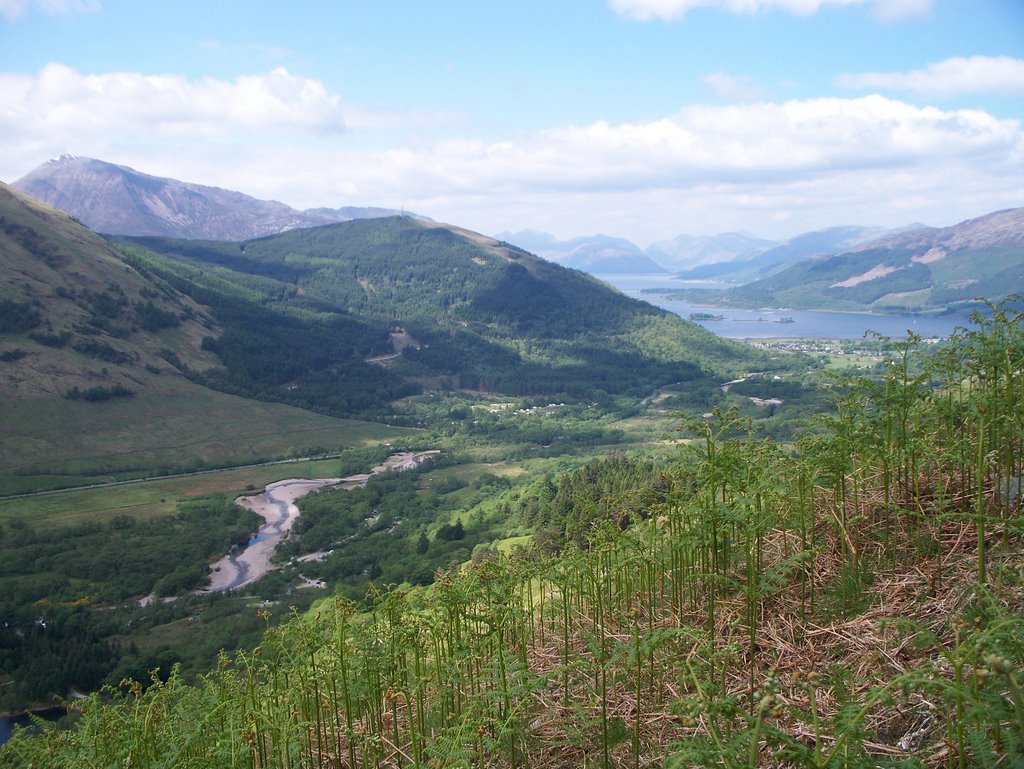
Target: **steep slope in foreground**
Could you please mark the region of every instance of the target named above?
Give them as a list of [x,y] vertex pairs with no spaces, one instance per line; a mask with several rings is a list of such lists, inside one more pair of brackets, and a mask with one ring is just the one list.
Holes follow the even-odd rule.
[[775,275],[731,291],[718,298],[723,303],[804,308],[832,308],[861,310],[934,312],[966,309],[974,305],[976,296],[997,302],[1010,294],[1024,291],[1024,207],[996,212],[946,228],[920,228],[869,243],[844,253],[805,260]]
[[[354,429],[352,423],[215,392],[186,378],[219,367],[217,356],[201,349],[203,337],[216,337],[222,330],[206,309],[151,273],[145,274],[127,264],[119,251],[74,220],[0,184],[0,425],[0,493],[83,482],[122,472],[176,470],[280,456],[314,445],[335,445]],[[361,438],[387,432],[370,425]]]
[[296,228],[316,226],[331,222],[393,215],[398,212],[385,209],[349,207],[300,211],[278,202],[260,200],[238,192],[145,174],[128,167],[94,159],[66,155],[45,163],[10,186],[75,217],[97,232],[130,235],[148,235],[225,240],[259,237]]
[[[295,231],[242,243],[188,242],[153,238],[133,239],[129,242],[175,259],[174,266],[164,266],[166,277],[177,272],[181,289],[216,265],[223,280],[263,281],[267,309],[283,312],[327,313],[333,317],[403,329],[413,340],[385,362],[393,374],[433,387],[444,377],[451,385],[509,394],[564,394],[584,397],[593,392],[649,394],[650,388],[695,376],[700,365],[713,371],[745,367],[753,358],[748,348],[724,341],[670,313],[625,296],[590,276],[552,264],[521,250],[465,230],[399,217],[351,222]],[[303,393],[302,381],[281,382],[293,394]],[[230,351],[222,344],[217,350],[226,361]]]

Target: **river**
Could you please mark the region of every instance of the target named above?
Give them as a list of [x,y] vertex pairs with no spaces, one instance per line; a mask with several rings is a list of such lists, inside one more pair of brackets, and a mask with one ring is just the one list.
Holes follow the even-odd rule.
[[222,592],[240,588],[259,580],[272,568],[271,561],[277,545],[286,538],[300,513],[294,502],[301,497],[329,486],[340,486],[348,488],[365,485],[370,477],[379,473],[408,471],[416,468],[425,461],[440,454],[438,450],[416,452],[402,452],[389,457],[380,465],[371,469],[368,473],[339,478],[313,479],[287,479],[268,484],[263,492],[238,497],[236,503],[257,513],[266,521],[251,538],[245,548],[228,553],[211,566],[210,592]]
[[[613,274],[595,276],[632,297],[638,298],[688,319],[692,314],[703,313],[723,317],[715,320],[697,320],[699,324],[721,337],[736,339],[757,339],[787,337],[841,339],[861,339],[869,331],[895,338],[905,337],[908,330],[925,338],[946,337],[956,328],[969,325],[965,316],[946,316],[942,317],[780,309],[751,309],[701,306],[654,293],[645,293],[643,289],[725,288],[722,284],[707,282],[682,282],[668,274],[636,275]],[[784,317],[793,322],[781,322]]]
[[[32,725],[32,718],[27,714],[12,716],[4,715],[0,716],[0,746],[9,741],[13,733],[15,726],[24,727],[28,727]],[[34,715],[47,721],[56,721],[65,716],[67,712],[62,708],[53,708],[41,711],[37,711]]]

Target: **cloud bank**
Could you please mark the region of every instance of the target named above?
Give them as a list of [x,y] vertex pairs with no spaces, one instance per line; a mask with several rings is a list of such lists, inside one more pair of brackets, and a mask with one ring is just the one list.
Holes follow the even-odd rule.
[[282,67],[260,76],[244,76],[228,81],[205,78],[194,82],[180,76],[121,73],[85,75],[60,64],[49,64],[35,76],[0,74],[0,130],[12,137],[30,126],[33,133],[60,135],[73,132],[117,133],[142,129],[164,136],[185,135],[200,137],[230,136],[241,131],[292,131],[326,133],[344,131],[345,125],[338,96],[329,95],[320,81],[293,76]]
[[[743,228],[765,234],[771,229],[836,224],[837,211],[857,224],[898,224],[930,218],[947,225],[970,199],[979,213],[1024,202],[1024,132],[1019,120],[1001,119],[981,110],[942,110],[875,95],[687,107],[657,120],[555,127],[489,142],[465,138],[399,144],[388,149],[356,149],[360,135],[374,133],[372,116],[346,120],[360,111],[346,106],[320,82],[277,69],[265,74],[222,80],[117,73],[86,76],[61,65],[50,65],[34,76],[0,75],[0,133],[5,139],[0,178],[11,181],[47,159],[65,152],[131,165],[144,172],[229,188],[303,207],[349,204],[399,206],[486,232],[536,226],[567,236],[604,230],[643,242],[691,231],[698,234]],[[391,120],[414,123],[420,117],[392,115]]]
[[1024,94],[1024,60],[1005,56],[994,57],[982,56],[950,58],[923,68],[906,72],[883,72],[852,74],[843,74],[837,78],[837,84],[843,87],[855,89],[875,89],[913,92],[918,94],[948,96],[954,95],[991,93],[998,94]]

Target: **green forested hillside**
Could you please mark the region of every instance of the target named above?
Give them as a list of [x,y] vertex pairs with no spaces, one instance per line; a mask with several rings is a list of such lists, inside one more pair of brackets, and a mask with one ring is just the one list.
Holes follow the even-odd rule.
[[[164,276],[179,275],[175,286],[204,302],[231,333],[209,345],[227,365],[229,380],[278,399],[303,399],[303,391],[325,385],[323,360],[297,363],[290,376],[272,362],[280,347],[250,323],[232,323],[210,292],[198,293],[189,284],[214,289],[210,278],[246,286],[254,293],[244,313],[288,313],[329,323],[337,344],[348,343],[361,354],[390,352],[384,331],[401,328],[415,340],[387,363],[387,374],[418,385],[459,387],[511,394],[543,394],[582,397],[598,393],[646,395],[653,387],[693,377],[700,367],[713,370],[744,369],[755,359],[748,349],[719,339],[669,313],[625,297],[587,275],[551,264],[513,247],[462,230],[424,223],[405,216],[304,229],[245,243],[178,241],[150,238],[125,241],[178,260],[174,267],[134,252],[148,267]],[[277,369],[278,382],[256,372],[241,372],[234,358],[252,359],[251,350],[263,348],[265,365]],[[303,336],[288,332],[297,358],[302,356]],[[309,345],[332,362],[339,357],[319,342]],[[360,365],[346,365],[347,375],[359,375]]]
[[610,460],[552,482],[542,481],[522,496],[520,514],[562,535],[564,546],[503,553],[478,548],[469,564],[439,572],[432,587],[372,592],[365,611],[342,599],[327,600],[267,633],[258,649],[229,658],[193,687],[174,674],[98,693],[75,705],[76,729],[18,736],[0,751],[0,766],[27,766],[465,767],[1013,767],[1024,761],[1024,585],[1020,487],[1024,475],[1023,326],[1019,313],[1000,306],[944,348],[919,358],[912,340],[899,346],[878,375],[835,382],[836,412],[790,453],[752,434],[735,414],[718,412],[682,425],[687,439],[670,468],[659,472],[642,462]]
[[[436,488],[410,478],[379,480],[365,492],[321,497],[331,506],[310,510],[290,544],[297,557],[322,542],[337,555],[310,565],[282,564],[252,590],[274,602],[275,618],[313,600],[312,592],[282,601],[307,576],[319,577],[354,598],[399,578],[429,584],[437,567],[468,559],[474,550],[529,530],[488,501],[512,492],[481,463],[514,462],[497,472],[517,475],[531,462],[575,463],[636,439],[614,423],[662,385],[690,381],[696,372],[743,370],[761,357],[578,274],[468,232],[396,218],[236,244],[170,241],[134,243],[104,241],[71,218],[0,187],[0,496],[0,710],[33,707],[77,685],[88,689],[180,661],[190,676],[214,662],[218,650],[255,645],[260,623],[247,595],[195,595],[208,581],[208,565],[255,528],[254,519],[229,503],[246,489],[300,471],[294,464],[200,477],[196,471],[312,456],[333,462],[300,465],[336,477],[339,463],[355,463],[342,474],[366,471],[389,452],[354,448],[418,440],[423,448],[468,451]],[[401,507],[353,539],[341,523],[376,506]],[[639,440],[661,438],[652,425]],[[71,486],[79,491],[39,495]]]

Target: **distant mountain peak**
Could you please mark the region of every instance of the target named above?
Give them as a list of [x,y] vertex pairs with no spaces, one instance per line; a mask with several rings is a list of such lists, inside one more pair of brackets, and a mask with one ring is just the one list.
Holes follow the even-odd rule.
[[919,247],[923,245],[939,246],[951,251],[967,248],[977,249],[1010,246],[1020,246],[1024,240],[1024,207],[1001,210],[963,221],[955,225],[940,228],[923,226],[903,231],[881,239],[862,244],[857,250],[878,247]]
[[127,166],[66,153],[44,163],[10,186],[75,217],[95,231],[111,234],[217,240],[244,240],[296,229],[355,219],[398,215],[398,211],[390,209],[341,208],[300,211],[277,201],[260,200],[239,192],[146,174]]
[[556,263],[598,275],[624,273],[665,273],[665,268],[645,255],[637,245],[625,239],[601,234],[579,237],[566,241],[560,241],[550,234],[533,230],[523,230],[515,233],[503,232],[497,238]]

